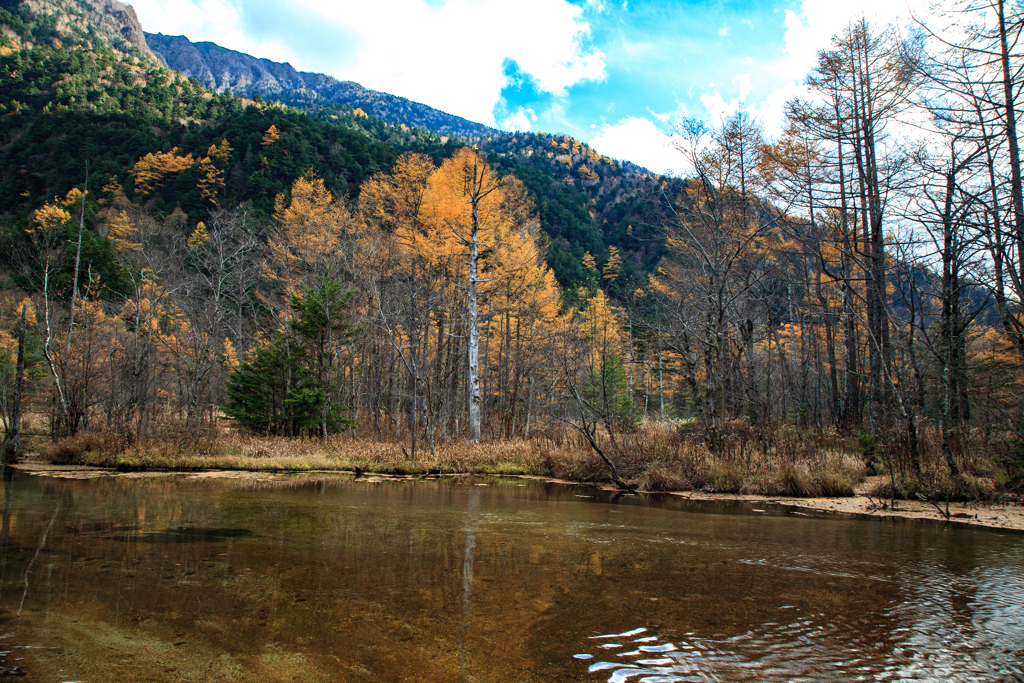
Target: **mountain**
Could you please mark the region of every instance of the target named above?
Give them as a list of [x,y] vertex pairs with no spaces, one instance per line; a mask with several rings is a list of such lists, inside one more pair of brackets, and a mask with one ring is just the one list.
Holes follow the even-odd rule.
[[[602,268],[616,248],[623,259],[620,277],[603,285],[617,293],[632,292],[663,256],[661,196],[672,193],[674,183],[634,165],[609,159],[569,136],[540,133],[504,133],[402,98],[322,75],[297,72],[293,67],[183,38],[143,33],[132,9],[112,0],[0,0],[0,224],[23,230],[41,199],[61,195],[81,183],[87,160],[91,176],[121,184],[131,193],[133,163],[149,153],[191,154],[196,160],[225,138],[236,150],[225,173],[224,201],[232,206],[247,202],[265,216],[273,212],[273,199],[308,169],[320,175],[334,194],[354,200],[364,179],[389,167],[405,151],[426,153],[438,164],[464,144],[477,147],[500,173],[519,176],[536,204],[547,245],[547,261],[568,293],[601,283],[583,264],[588,252]],[[158,214],[182,209],[193,220],[202,220],[209,208],[196,189],[194,168],[163,187],[149,199]],[[265,151],[260,139],[272,124],[282,133],[281,144]]]
[[[34,35],[73,36],[85,41],[98,37],[106,40],[115,48],[125,52],[134,52],[151,61],[158,62],[157,57],[149,49],[141,25],[133,8],[115,0],[25,0],[21,2],[5,0],[0,6],[6,9],[18,9],[49,25],[46,31],[36,31]],[[17,32],[9,29],[4,33],[10,37],[16,36]]]
[[163,65],[199,82],[203,86],[217,92],[228,92],[250,98],[257,96],[295,106],[303,106],[333,103],[361,110],[393,125],[404,125],[467,137],[489,136],[498,132],[494,129],[395,95],[368,89],[352,81],[341,81],[323,74],[298,71],[288,63],[279,63],[224,48],[209,42],[192,42],[187,37],[145,33],[145,42]]
[[209,42],[191,42],[187,37],[145,33],[147,44],[163,65],[197,81],[202,86],[216,92],[285,103],[300,108],[313,117],[362,130],[377,142],[434,154],[450,135],[457,143],[476,145],[502,173],[511,173],[523,180],[537,205],[543,230],[549,239],[548,260],[562,286],[570,288],[588,280],[582,259],[588,251],[602,267],[614,246],[626,257],[617,288],[635,287],[643,272],[651,272],[665,252],[658,227],[665,216],[654,195],[669,181],[632,163],[611,160],[569,136],[540,133],[509,133],[490,128],[401,97],[364,88],[350,81],[340,81],[327,75],[297,71],[293,66],[230,50]]

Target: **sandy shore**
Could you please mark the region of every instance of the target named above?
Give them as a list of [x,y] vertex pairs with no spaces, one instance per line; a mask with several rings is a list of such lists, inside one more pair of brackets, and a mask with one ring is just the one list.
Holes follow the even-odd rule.
[[881,500],[867,495],[879,478],[871,477],[856,488],[856,493],[853,497],[837,498],[794,498],[696,492],[674,492],[670,494],[697,501],[743,501],[768,505],[781,505],[813,512],[826,512],[912,519],[928,519],[968,525],[1024,532],[1024,505],[1019,501],[992,503],[940,503],[938,507],[928,502],[896,500],[894,506],[890,500]]
[[[865,515],[883,518],[927,519],[959,524],[1024,532],[1024,505],[1019,501],[965,503],[953,502],[936,505],[924,501],[880,500],[868,495],[880,478],[871,476],[857,487],[853,497],[800,498],[688,491],[668,492],[669,495],[695,501],[723,502],[738,501],[767,506],[779,505],[807,511],[808,517],[817,512]],[[265,480],[285,480],[300,476],[337,475],[346,473],[334,471],[309,471],[300,475],[269,472],[237,471],[170,472],[156,471],[121,473],[112,470],[83,466],[53,465],[37,462],[13,464],[18,469],[37,475],[80,479],[109,476],[132,478],[179,476],[199,478],[239,478]],[[546,477],[511,477],[577,486],[582,483]],[[415,479],[415,476],[369,475],[363,478],[367,482],[391,479]],[[603,490],[615,491],[615,486],[600,486]],[[443,476],[481,476],[480,475],[438,475]]]

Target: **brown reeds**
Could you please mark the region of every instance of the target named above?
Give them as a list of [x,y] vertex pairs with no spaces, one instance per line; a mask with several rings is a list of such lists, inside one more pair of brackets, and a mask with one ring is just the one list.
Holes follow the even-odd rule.
[[[965,474],[958,478],[949,477],[935,434],[922,429],[921,472],[913,472],[899,433],[869,441],[828,431],[802,433],[788,426],[765,436],[739,419],[727,424],[720,451],[713,454],[693,421],[644,423],[632,434],[597,434],[626,481],[640,491],[654,492],[687,490],[797,497],[850,496],[867,475],[869,467],[877,467],[887,476],[872,494],[887,497],[961,500],[983,498],[1000,488],[999,473],[1004,471],[994,460],[962,455]],[[447,474],[532,475],[595,483],[608,482],[607,467],[578,433],[556,424],[542,426],[531,438],[473,443],[458,439],[418,450],[416,460],[411,459],[403,442],[366,435],[338,435],[327,440],[254,436],[223,428],[168,424],[155,427],[148,438],[133,440],[112,432],[86,432],[44,448],[43,456],[55,463],[92,465],[122,469],[296,471],[351,471],[399,475]],[[980,448],[980,434],[965,434],[957,448]]]

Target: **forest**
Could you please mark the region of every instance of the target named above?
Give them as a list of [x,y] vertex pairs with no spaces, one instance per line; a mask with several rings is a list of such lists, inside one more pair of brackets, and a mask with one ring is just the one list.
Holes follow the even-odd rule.
[[808,95],[788,103],[785,132],[771,140],[754,114],[741,110],[716,126],[682,119],[674,139],[689,171],[685,178],[664,178],[607,158],[568,136],[523,133],[464,138],[388,123],[341,105],[301,108],[217,93],[90,33],[62,33],[53,15],[35,15],[23,6],[0,10],[0,241],[0,407],[8,459],[32,449],[57,462],[180,469],[205,467],[334,468],[405,473],[478,472],[535,474],[613,483],[630,490],[697,489],[777,495],[848,495],[867,475],[881,475],[879,497],[981,499],[1020,490],[1024,483],[1024,210],[1017,116],[1024,84],[1021,5],[998,1],[959,4],[949,27],[848,25],[807,76]]

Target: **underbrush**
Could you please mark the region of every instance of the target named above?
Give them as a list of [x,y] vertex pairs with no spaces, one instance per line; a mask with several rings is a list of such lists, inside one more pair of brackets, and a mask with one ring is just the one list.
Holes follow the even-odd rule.
[[[984,501],[1019,488],[1021,476],[1013,461],[1001,455],[1013,444],[1008,435],[1001,435],[992,431],[965,429],[952,435],[950,442],[950,456],[959,472],[954,475],[942,447],[941,436],[937,428],[927,425],[919,430],[917,447],[918,461],[916,468],[907,434],[900,432],[887,432],[870,441],[870,454],[865,450],[865,459],[871,458],[871,467],[881,478],[868,494],[885,499],[927,500],[932,501]],[[860,437],[860,442],[865,443],[867,439]]]
[[186,429],[173,426],[152,430],[148,438],[130,439],[111,431],[90,431],[62,439],[43,448],[41,455],[53,464],[71,464],[115,468],[123,471],[149,469],[155,470],[188,471],[216,469],[262,471],[353,471],[398,475],[443,474],[549,475],[556,470],[564,470],[576,456],[568,447],[561,447],[544,438],[523,439],[477,444],[462,441],[447,443],[432,450],[420,449],[415,460],[408,457],[408,452],[402,443],[341,435],[329,437],[325,444],[321,439],[253,436],[215,427],[193,427]]
[[[643,423],[631,434],[598,433],[597,441],[615,463],[623,480],[640,491],[655,492],[687,490],[794,497],[849,497],[872,469],[886,475],[870,494],[886,498],[973,500],[987,497],[1004,485],[1006,470],[993,458],[964,459],[964,475],[951,477],[930,437],[922,439],[922,472],[912,474],[898,434],[872,440],[867,454],[864,439],[828,431],[801,433],[789,426],[764,435],[743,421],[730,422],[723,428],[720,450],[713,454],[699,428],[691,422]],[[445,475],[466,474],[543,476],[583,482],[606,483],[610,479],[606,465],[580,434],[562,425],[545,425],[530,437],[474,444],[461,439],[418,449],[415,460],[409,456],[408,443],[369,434],[332,436],[328,439],[267,437],[249,435],[217,426],[200,426],[169,423],[152,426],[147,437],[135,439],[110,431],[88,431],[46,447],[42,455],[53,463],[90,465],[125,470],[152,469],[181,471],[214,469],[287,472],[348,471],[396,475]]]

